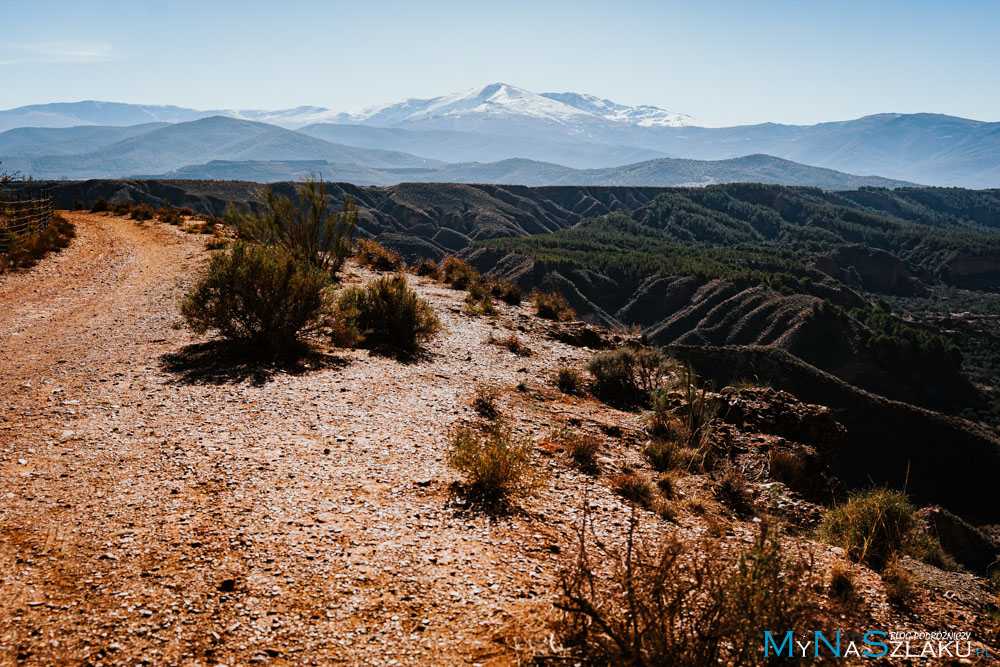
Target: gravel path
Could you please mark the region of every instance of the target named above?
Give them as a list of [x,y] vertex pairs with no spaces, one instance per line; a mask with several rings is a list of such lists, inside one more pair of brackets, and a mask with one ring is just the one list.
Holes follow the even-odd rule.
[[[472,416],[467,406],[476,380],[495,382],[509,390],[502,402],[522,401],[520,431],[536,437],[551,430],[553,406],[513,390],[516,383],[548,384],[553,364],[582,359],[582,351],[540,338],[530,341],[537,353],[526,360],[484,342],[495,326],[535,326],[526,310],[506,308],[498,320],[460,315],[460,293],[411,277],[442,317],[445,329],[424,360],[408,365],[359,351],[322,351],[294,372],[215,368],[199,359],[172,358],[196,340],[178,326],[177,301],[205,255],[200,238],[163,225],[139,225],[121,218],[69,213],[80,234],[70,248],[25,273],[0,277],[0,360],[5,390],[0,400],[0,662],[138,664],[352,663],[395,664],[511,663],[522,643],[546,637],[556,553],[575,521],[585,480],[553,459],[539,462],[553,471],[547,491],[517,515],[496,522],[462,509],[448,488],[454,477],[443,462],[446,431],[455,420]],[[606,491],[597,490],[594,504],[616,512],[622,505]],[[567,403],[553,408],[568,418],[594,409]]]

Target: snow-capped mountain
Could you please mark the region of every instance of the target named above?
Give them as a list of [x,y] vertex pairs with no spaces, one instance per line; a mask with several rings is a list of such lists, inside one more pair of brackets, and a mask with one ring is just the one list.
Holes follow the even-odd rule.
[[632,124],[642,127],[676,127],[692,125],[696,124],[691,116],[668,111],[654,106],[642,105],[634,107],[618,104],[606,99],[602,99],[592,95],[572,93],[542,93],[541,97],[554,100],[610,121]]
[[539,94],[504,83],[495,83],[454,94],[428,99],[409,99],[402,102],[370,107],[351,112],[332,115],[326,122],[362,124],[383,127],[413,127],[456,130],[483,129],[482,124],[495,124],[499,121],[518,124],[556,124],[571,129],[577,126],[580,131],[587,131],[591,126],[612,123],[644,127],[689,125],[693,123],[690,117],[650,106],[629,107],[588,95],[570,93],[560,94],[551,93]]

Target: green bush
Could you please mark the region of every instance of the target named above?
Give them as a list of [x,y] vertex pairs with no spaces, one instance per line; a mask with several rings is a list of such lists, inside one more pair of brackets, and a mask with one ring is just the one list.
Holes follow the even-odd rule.
[[537,316],[547,319],[558,321],[568,321],[575,318],[575,314],[568,302],[562,295],[556,292],[552,292],[534,291],[531,296],[532,303],[535,307]]
[[440,321],[429,304],[408,287],[405,277],[400,275],[378,277],[361,288],[353,287],[344,289],[337,300],[333,317],[335,329],[342,332],[353,333],[357,342],[364,341],[370,344],[386,346],[402,352],[413,353],[440,330]]
[[214,255],[198,280],[182,301],[181,311],[188,325],[199,334],[215,329],[227,339],[254,346],[263,352],[274,353],[284,352],[293,347],[300,331],[316,317],[322,302],[322,293],[329,283],[329,276],[307,262],[299,260],[278,248],[239,242]]
[[597,396],[610,403],[625,406],[643,405],[649,402],[653,392],[661,386],[663,376],[667,369],[667,361],[662,352],[654,348],[621,348],[613,351],[597,353],[587,364],[587,369],[594,378],[594,391]]
[[465,476],[465,489],[472,500],[493,508],[504,506],[512,499],[530,495],[538,485],[539,477],[531,466],[530,456],[532,448],[530,440],[516,438],[512,427],[502,419],[496,419],[491,423],[474,426],[464,425],[457,427],[450,436],[447,455],[449,465]]

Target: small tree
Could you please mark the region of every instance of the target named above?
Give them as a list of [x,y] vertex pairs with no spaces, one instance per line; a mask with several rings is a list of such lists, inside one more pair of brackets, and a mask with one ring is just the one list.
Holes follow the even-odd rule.
[[334,276],[352,252],[352,241],[359,215],[358,209],[352,198],[345,196],[342,211],[328,214],[329,196],[322,181],[310,176],[298,186],[298,202],[294,203],[287,197],[277,194],[269,186],[265,191],[265,210],[259,213],[241,211],[231,205],[225,212],[225,219],[237,229],[241,238],[251,242],[280,247],[295,258],[306,261]]
[[16,171],[12,173],[5,170],[2,166],[2,162],[0,162],[0,185],[5,185],[17,179],[20,175],[20,173]]

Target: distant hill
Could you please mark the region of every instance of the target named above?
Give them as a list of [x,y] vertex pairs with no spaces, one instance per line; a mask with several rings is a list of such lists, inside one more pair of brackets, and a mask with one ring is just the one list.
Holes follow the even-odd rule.
[[[450,163],[492,163],[518,158],[582,169],[610,168],[668,157],[695,160],[725,160],[760,154],[851,174],[873,174],[899,181],[977,188],[1000,187],[1000,124],[929,113],[883,113],[850,120],[809,125],[760,124],[730,127],[703,127],[687,115],[648,105],[628,106],[594,96],[574,92],[536,93],[502,82],[448,95],[377,105],[354,111],[337,111],[311,105],[279,110],[197,110],[171,106],[135,105],[91,101],[35,105],[0,112],[0,131],[23,127],[120,126],[154,122],[185,123],[216,116],[271,124],[326,141],[362,149],[407,153]],[[122,171],[114,161],[90,155],[91,167],[69,172],[61,161],[25,164],[37,176],[157,173],[187,165],[202,165],[212,160],[321,160],[374,167],[372,160],[312,151],[296,153],[265,151],[212,152],[178,162],[130,164]],[[0,145],[0,160],[19,155],[41,156],[40,152],[14,153]],[[63,147],[48,155],[67,155],[70,147]],[[115,166],[115,171],[100,171],[104,163]],[[81,152],[101,152],[92,144]],[[393,164],[392,168],[427,165]]]
[[553,163],[580,169],[615,166],[666,157],[666,153],[650,149],[605,144],[579,140],[550,140],[474,132],[442,130],[413,130],[352,124],[319,123],[299,128],[302,133],[336,143],[367,148],[391,148],[448,162],[494,162],[507,159],[520,158]]
[[268,124],[215,116],[194,121],[170,125],[102,147],[90,152],[73,155],[54,155],[34,157],[4,157],[6,168],[32,174],[35,178],[61,178],[119,177],[131,174],[172,170],[190,164],[215,160],[299,160],[308,159],[359,164],[385,168],[438,166],[440,162],[398,152],[358,148],[335,144]]
[[343,164],[268,161],[264,163],[250,161],[236,162],[218,161],[206,164],[186,166],[161,175],[149,177],[271,181],[292,180],[311,170],[327,179],[362,185],[392,185],[405,182],[443,182],[504,184],[534,186],[554,185],[697,186],[719,183],[748,182],[814,186],[830,190],[841,190],[867,186],[895,188],[914,184],[873,176],[859,176],[800,164],[764,155],[754,155],[730,160],[712,161],[661,159],[605,169],[573,169],[556,164],[522,159],[512,159],[489,163],[459,163],[426,168],[383,168]]
[[128,126],[98,126],[90,125],[62,128],[23,127],[0,133],[0,156],[26,156],[69,155],[94,151],[119,141],[144,134],[169,125],[163,122],[154,122]]

